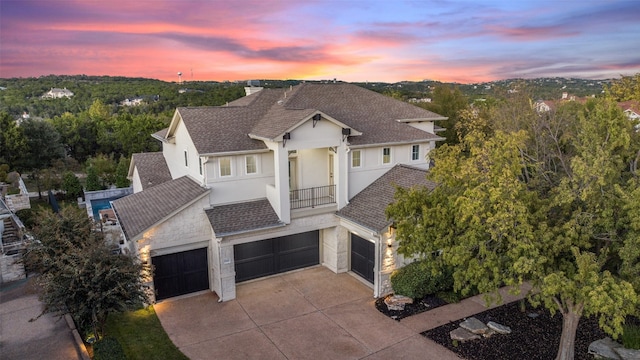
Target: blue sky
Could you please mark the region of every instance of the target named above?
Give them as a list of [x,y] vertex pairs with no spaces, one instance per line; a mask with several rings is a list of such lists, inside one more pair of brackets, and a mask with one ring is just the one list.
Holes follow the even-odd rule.
[[304,79],[337,79],[347,81],[394,81],[430,79],[468,83],[520,77],[556,77],[609,78],[640,73],[640,1],[557,0],[553,1],[360,1],[344,0],[322,1],[280,1],[140,0],[136,1],[54,0],[0,0],[0,78],[23,77],[57,74],[111,75],[154,78],[175,81],[180,70],[184,80]]

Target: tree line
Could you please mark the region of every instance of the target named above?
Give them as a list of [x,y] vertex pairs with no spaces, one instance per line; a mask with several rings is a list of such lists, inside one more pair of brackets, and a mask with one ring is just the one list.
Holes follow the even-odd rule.
[[[235,84],[207,83],[192,83],[178,84],[146,79],[75,76],[49,76],[37,78],[0,79],[0,99],[0,163],[9,168],[6,172],[17,171],[30,177],[36,184],[38,191],[53,189],[64,189],[71,199],[83,194],[79,179],[74,179],[75,174],[86,174],[86,190],[100,190],[112,185],[128,187],[127,175],[129,159],[133,153],[160,151],[160,143],[152,138],[152,134],[168,126],[176,107],[187,106],[220,105],[238,98],[244,94],[243,86]],[[41,95],[52,87],[65,87],[76,94],[70,98],[42,99]],[[158,94],[139,106],[119,106],[118,102],[127,97],[142,94]],[[28,118],[20,115],[28,112]]]

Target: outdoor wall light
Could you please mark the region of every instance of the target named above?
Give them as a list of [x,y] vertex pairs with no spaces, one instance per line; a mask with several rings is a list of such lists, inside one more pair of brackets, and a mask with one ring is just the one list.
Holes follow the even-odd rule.
[[351,129],[349,128],[342,128],[342,136],[343,136],[342,140],[343,142],[345,141],[347,137],[351,135]]
[[313,126],[315,129],[315,127],[317,123],[317,122],[321,120],[321,114],[317,113],[319,114],[315,114],[312,118],[313,122]]
[[283,138],[283,148],[285,147],[286,143],[286,141],[291,139],[291,134],[288,132],[287,132],[283,135],[282,140]]

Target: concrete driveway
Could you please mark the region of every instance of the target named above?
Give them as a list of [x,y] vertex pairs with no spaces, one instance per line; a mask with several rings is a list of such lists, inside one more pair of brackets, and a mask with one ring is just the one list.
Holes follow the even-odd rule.
[[187,297],[165,300],[155,305],[155,310],[168,335],[177,347],[192,360],[205,359],[428,359],[440,360],[459,359],[455,354],[419,334],[424,328],[424,324],[412,325],[390,319],[376,310],[371,289],[349,274],[335,274],[326,268],[320,266],[238,285],[236,300],[220,303],[214,292]]

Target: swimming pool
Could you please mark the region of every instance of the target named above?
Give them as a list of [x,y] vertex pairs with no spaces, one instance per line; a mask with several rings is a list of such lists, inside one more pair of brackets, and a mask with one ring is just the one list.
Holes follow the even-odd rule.
[[110,201],[112,201],[121,198],[119,197],[113,197],[111,198],[90,200],[93,216],[94,219],[100,219],[99,211],[102,210],[106,209],[110,209],[111,207]]

